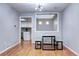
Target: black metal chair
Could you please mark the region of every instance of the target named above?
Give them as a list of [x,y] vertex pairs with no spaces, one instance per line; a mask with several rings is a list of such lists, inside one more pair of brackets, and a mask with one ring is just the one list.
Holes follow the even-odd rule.
[[63,50],[63,41],[56,41],[56,50]]
[[42,36],[42,49],[45,50],[55,50],[55,36]]
[[35,41],[35,49],[41,49],[41,41]]

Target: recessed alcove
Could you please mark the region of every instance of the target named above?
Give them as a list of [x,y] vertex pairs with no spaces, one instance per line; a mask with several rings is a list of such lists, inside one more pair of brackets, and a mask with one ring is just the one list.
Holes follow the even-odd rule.
[[58,21],[57,14],[54,14],[50,15],[37,15],[36,20],[36,31],[57,31],[58,25]]

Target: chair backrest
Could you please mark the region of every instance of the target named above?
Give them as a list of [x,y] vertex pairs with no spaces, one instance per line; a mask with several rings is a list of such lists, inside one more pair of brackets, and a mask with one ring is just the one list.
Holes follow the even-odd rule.
[[45,44],[51,44],[55,43],[55,36],[42,36],[42,43]]

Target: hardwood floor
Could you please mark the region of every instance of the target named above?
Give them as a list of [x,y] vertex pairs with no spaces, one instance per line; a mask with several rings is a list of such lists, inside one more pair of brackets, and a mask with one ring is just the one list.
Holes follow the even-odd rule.
[[32,44],[28,42],[24,41],[23,43],[18,45],[15,47],[11,49],[6,52],[5,51],[2,55],[1,53],[1,56],[74,56],[76,55],[71,52],[66,48],[63,49],[65,50],[54,50],[56,51],[52,50],[53,51],[47,50],[35,49],[34,46],[35,48],[34,44]]

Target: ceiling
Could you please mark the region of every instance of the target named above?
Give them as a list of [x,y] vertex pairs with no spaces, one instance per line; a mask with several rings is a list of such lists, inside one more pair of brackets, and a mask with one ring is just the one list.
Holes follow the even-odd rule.
[[[37,4],[31,3],[9,3],[9,5],[17,11],[21,13],[30,12],[36,12],[35,8],[37,7]],[[70,4],[66,3],[46,3],[42,5],[43,7],[42,12],[61,12]]]

